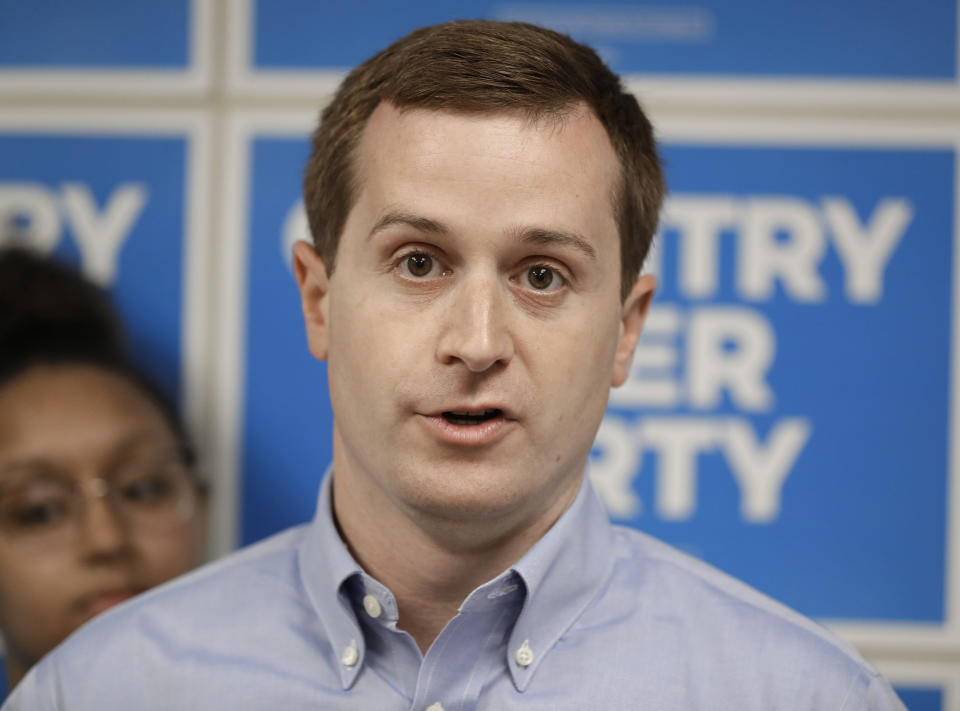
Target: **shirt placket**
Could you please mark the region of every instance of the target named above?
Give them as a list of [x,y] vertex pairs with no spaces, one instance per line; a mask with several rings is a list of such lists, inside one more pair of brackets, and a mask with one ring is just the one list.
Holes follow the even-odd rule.
[[479,694],[492,677],[506,673],[506,644],[522,603],[522,587],[508,582],[496,581],[476,590],[463,604],[459,613],[447,625],[430,648],[421,665],[411,711],[473,711],[477,708]]

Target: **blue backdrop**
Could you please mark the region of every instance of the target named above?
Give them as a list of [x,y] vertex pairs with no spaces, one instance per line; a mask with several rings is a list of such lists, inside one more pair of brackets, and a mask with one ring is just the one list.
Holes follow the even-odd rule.
[[[111,288],[131,326],[135,349],[152,374],[182,401],[225,397],[211,383],[198,381],[196,393],[182,393],[189,278],[197,278],[208,295],[236,278],[246,286],[236,303],[223,299],[202,316],[212,333],[239,318],[240,352],[227,352],[211,337],[200,356],[211,379],[223,369],[237,369],[235,468],[223,473],[238,492],[232,507],[237,543],[248,543],[311,517],[319,481],[329,461],[331,420],[324,368],[307,352],[288,250],[306,230],[298,193],[308,130],[296,131],[304,98],[284,81],[329,79],[415,27],[460,16],[534,21],[593,44],[612,65],[642,88],[645,79],[790,83],[803,78],[822,88],[905,91],[915,84],[959,94],[956,0],[761,3],[756,1],[706,0],[693,4],[646,2],[509,2],[319,3],[306,0],[236,0],[220,5],[226,29],[193,26],[209,0],[121,3],[110,0],[0,0],[0,222],[10,233],[72,262]],[[662,285],[629,380],[614,394],[591,457],[591,477],[615,520],[651,533],[746,580],[807,614],[869,630],[891,624],[904,631],[890,649],[905,656],[925,643],[924,630],[957,630],[951,608],[950,465],[957,205],[957,135],[939,140],[813,141],[792,135],[788,126],[768,140],[689,137],[663,143],[671,191],[651,268]],[[140,92],[141,118],[162,124],[153,109],[184,106],[231,123],[254,105],[269,117],[235,148],[246,152],[243,175],[231,175],[212,153],[200,172],[216,177],[200,187],[189,182],[190,137],[182,131],[71,129],[71,111],[92,102],[82,97],[17,95],[23,76],[68,77],[79,70],[110,84],[119,73],[166,74],[174,82]],[[206,250],[211,257],[240,251],[242,260],[210,258],[206,272],[189,276],[184,230],[191,201],[212,198],[246,227],[241,233],[212,230]],[[910,709],[942,709],[951,692],[927,683],[900,689]],[[226,34],[235,42],[223,72],[198,73],[197,47],[210,47]],[[63,126],[53,131],[5,122],[10,92],[19,103]],[[926,109],[905,93],[901,107],[905,127]],[[207,431],[229,430],[224,412],[210,405]],[[237,88],[235,77],[262,78],[266,84]],[[919,120],[895,135],[923,136]],[[216,91],[197,94],[196,81],[216,83]],[[210,223],[223,229],[231,221],[222,214]],[[115,95],[104,116],[124,102]]]

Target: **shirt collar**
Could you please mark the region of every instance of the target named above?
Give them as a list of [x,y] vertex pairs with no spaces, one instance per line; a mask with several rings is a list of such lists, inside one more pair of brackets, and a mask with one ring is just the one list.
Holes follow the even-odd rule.
[[[576,620],[606,582],[613,564],[612,526],[585,476],[575,500],[545,535],[511,568],[471,593],[464,605],[478,599],[495,599],[499,590],[508,590],[518,580],[525,593],[522,609],[510,635],[506,662],[516,688],[524,691],[544,658]],[[306,590],[327,632],[345,690],[353,685],[363,664],[365,652],[363,633],[349,597],[352,579],[360,577],[364,586],[379,586],[377,582],[364,573],[346,548],[333,521],[331,494],[332,477],[328,471],[321,485],[316,514],[298,553],[300,569]],[[356,655],[353,665],[342,662],[352,648]],[[523,665],[518,660],[518,652],[523,647],[527,656]]]
[[[298,552],[300,570],[307,593],[317,611],[332,646],[331,654],[340,671],[341,681],[344,689],[351,688],[362,666],[365,653],[364,637],[348,596],[348,582],[354,577],[363,576],[363,572],[346,547],[335,525],[332,512],[332,471],[328,469],[321,484],[315,517]],[[351,663],[347,663],[351,655],[355,655]]]
[[[522,610],[511,634],[507,652],[507,662],[515,685],[519,691],[524,691],[542,661],[600,591],[609,577],[613,564],[613,528],[585,475],[579,491],[573,503],[561,516],[550,530],[511,568],[522,580],[526,589],[526,595]],[[524,646],[532,656],[532,661],[525,666],[518,663],[517,652]]]

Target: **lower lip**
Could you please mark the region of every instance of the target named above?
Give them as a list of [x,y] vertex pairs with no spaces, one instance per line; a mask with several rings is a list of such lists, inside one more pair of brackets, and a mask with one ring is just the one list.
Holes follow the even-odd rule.
[[95,595],[90,598],[87,604],[87,610],[94,615],[99,614],[137,595],[136,591],[119,591]]
[[441,415],[421,415],[420,418],[435,437],[445,443],[454,445],[478,447],[492,444],[505,437],[511,428],[512,422],[501,415],[478,424],[464,425],[451,423]]

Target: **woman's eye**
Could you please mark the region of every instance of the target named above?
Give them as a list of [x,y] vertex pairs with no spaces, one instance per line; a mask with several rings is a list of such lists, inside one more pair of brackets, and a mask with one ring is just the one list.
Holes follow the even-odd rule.
[[57,524],[69,515],[69,506],[66,501],[56,500],[47,500],[29,504],[25,503],[11,508],[4,516],[8,523],[19,529],[32,529],[49,527]]
[[124,501],[137,504],[152,504],[169,499],[173,496],[176,487],[168,477],[156,475],[141,478],[123,485],[120,489],[120,493]]
[[528,285],[535,290],[548,292],[558,290],[563,284],[563,277],[553,268],[543,265],[536,265],[527,269],[526,278]]

